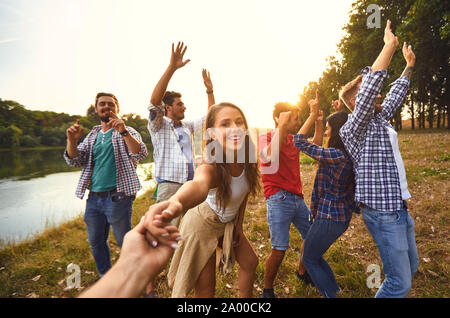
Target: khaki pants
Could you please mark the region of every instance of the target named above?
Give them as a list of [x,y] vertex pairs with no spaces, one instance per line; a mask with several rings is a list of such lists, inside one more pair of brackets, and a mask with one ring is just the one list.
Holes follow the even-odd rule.
[[[170,197],[176,193],[177,191],[182,185],[181,183],[163,182],[158,184],[157,196],[156,203],[170,199]],[[177,217],[171,221],[171,224],[176,226],[177,228],[178,226],[180,221],[180,217]]]

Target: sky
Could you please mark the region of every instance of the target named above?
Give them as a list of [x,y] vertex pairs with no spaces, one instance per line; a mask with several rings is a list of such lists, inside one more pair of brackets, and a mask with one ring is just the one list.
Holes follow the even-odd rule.
[[317,80],[325,69],[327,56],[336,55],[337,44],[344,34],[342,28],[348,21],[352,0],[316,0],[312,1],[294,0],[194,0],[188,1],[164,0],[0,0],[0,98],[17,101],[31,110],[48,110],[76,115],[85,115],[87,109],[94,101],[96,93],[101,91],[114,93],[119,100],[121,113],[135,113],[147,118],[149,100],[154,87],[169,64],[172,43],[183,41],[188,47],[184,58],[192,61],[174,74],[168,89],[180,92],[186,107],[186,119],[196,119],[206,114],[207,98],[201,72],[203,67],[210,71],[216,102],[231,102],[242,108],[250,125],[254,127],[273,127],[272,110],[275,103],[282,101],[294,103],[309,81]]

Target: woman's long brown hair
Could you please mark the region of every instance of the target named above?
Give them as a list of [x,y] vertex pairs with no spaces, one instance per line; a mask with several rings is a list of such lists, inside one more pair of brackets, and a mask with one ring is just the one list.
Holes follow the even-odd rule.
[[[231,181],[231,175],[224,153],[223,163],[219,163],[214,160],[214,164],[216,168],[218,180],[219,180],[216,195],[216,203],[220,210],[224,211],[231,197],[231,189],[230,185]],[[253,146],[253,142],[247,133],[245,136],[245,161],[244,166],[246,178],[250,189],[249,196],[256,196],[261,188],[260,177],[258,165],[258,162],[254,163],[249,162],[251,157],[256,158],[256,156],[250,156],[250,151],[254,151],[257,149]],[[204,147],[213,141],[208,134],[208,128],[213,128],[216,121],[218,112],[224,108],[231,107],[239,111],[243,119],[246,128],[248,131],[248,126],[246,118],[244,114],[240,108],[233,104],[224,102],[211,106],[206,117],[205,124],[206,139],[204,145]]]

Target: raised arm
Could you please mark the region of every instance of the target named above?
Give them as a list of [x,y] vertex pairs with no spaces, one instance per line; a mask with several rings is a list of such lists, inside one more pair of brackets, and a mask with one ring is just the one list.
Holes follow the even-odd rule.
[[406,66],[402,74],[395,82],[391,84],[392,86],[389,92],[383,102],[382,107],[381,115],[384,119],[389,120],[392,118],[397,110],[401,105],[407,93],[409,87],[410,81],[411,76],[415,65],[415,55],[410,44],[408,47],[406,42],[404,42],[402,50],[403,55],[406,62]]
[[211,79],[210,74],[206,69],[202,69],[202,75],[205,87],[206,87],[206,92],[208,99],[208,108],[215,104],[215,99],[213,89],[213,85]]
[[363,70],[363,76],[361,84],[356,97],[355,107],[347,122],[340,130],[340,134],[344,142],[349,138],[359,140],[364,137],[369,123],[375,113],[375,107],[376,99],[381,90],[381,87],[385,78],[387,78],[387,69],[394,53],[398,45],[398,40],[392,32],[391,27],[391,22],[388,20],[385,30],[384,40],[384,44],[383,48],[369,71],[369,67]]
[[316,98],[313,100],[309,100],[308,104],[310,108],[310,115],[300,129],[297,134],[308,135],[309,132],[312,126],[315,122],[319,115],[319,109],[320,105],[319,92],[320,91],[316,90]]
[[385,70],[387,69],[396,50],[399,44],[398,39],[393,33],[391,29],[391,22],[392,21],[388,20],[386,26],[384,34],[384,46],[380,53],[375,61],[372,66],[372,72],[379,70]]
[[319,114],[315,122],[315,131],[314,135],[313,140],[312,142],[318,146],[322,146],[323,142],[323,111],[321,110],[319,110]]
[[162,126],[165,113],[163,102],[162,100],[167,89],[169,82],[176,70],[186,65],[190,60],[183,61],[183,57],[187,48],[183,43],[178,42],[176,49],[172,43],[172,50],[171,57],[169,65],[164,73],[158,82],[153,91],[150,100],[149,113],[148,128],[150,132],[156,132],[160,130]]
[[157,106],[162,105],[162,100],[167,89],[169,82],[176,70],[186,65],[190,60],[183,61],[183,57],[186,51],[187,47],[183,42],[178,42],[176,49],[172,42],[172,50],[171,57],[169,65],[159,81],[158,82],[153,91],[150,101],[151,104]]

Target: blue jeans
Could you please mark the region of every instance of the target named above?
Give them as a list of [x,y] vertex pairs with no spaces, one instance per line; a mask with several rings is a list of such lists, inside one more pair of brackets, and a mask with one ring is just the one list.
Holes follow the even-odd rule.
[[391,212],[384,212],[375,210],[368,208],[363,208],[362,213],[363,219],[378,248],[384,271],[385,279],[378,291],[375,297],[406,297],[411,289],[412,278],[417,270],[419,263],[419,259],[415,240],[414,225],[414,220],[408,213],[406,201],[402,210]]
[[289,247],[289,234],[291,222],[292,222],[304,239],[308,233],[311,223],[311,213],[304,200],[301,196],[289,192],[285,190],[281,190],[266,199],[267,215],[271,239],[272,249],[286,251]]
[[86,204],[86,209],[84,217],[84,221],[87,228],[89,244],[96,263],[97,269],[101,278],[111,267],[110,251],[107,240],[109,233],[110,225],[112,226],[115,239],[120,248],[122,245],[124,236],[131,228],[132,203],[135,197],[125,196],[121,193],[108,194],[106,197],[100,197],[90,192]]
[[332,298],[336,298],[336,293],[340,291],[333,272],[331,268],[323,257],[325,253],[329,248],[348,228],[350,221],[342,222],[321,218],[316,218],[310,229],[305,241],[302,261],[315,285],[323,297]]

